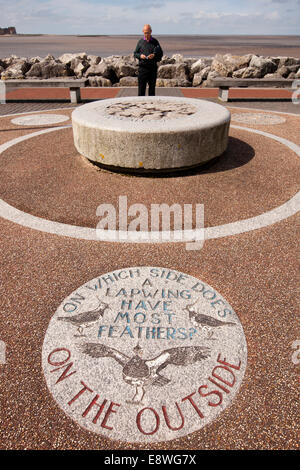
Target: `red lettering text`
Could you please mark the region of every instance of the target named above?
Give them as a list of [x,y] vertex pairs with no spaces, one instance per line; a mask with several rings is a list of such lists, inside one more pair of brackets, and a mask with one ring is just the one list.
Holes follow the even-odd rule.
[[68,403],[69,406],[81,396],[84,392],[88,390],[88,391],[92,393],[93,392],[86,384],[85,385],[83,381],[79,382],[83,385],[83,388],[71,399]]
[[194,392],[192,393],[188,396],[182,399],[182,401],[188,400],[192,405],[200,417],[200,418],[204,418],[204,416],[191,397],[197,392]]
[[[153,408],[147,407],[139,411],[138,415],[137,413],[137,418],[136,420],[137,426],[140,432],[145,435],[151,435],[155,434],[158,430],[160,426],[160,419],[158,414]],[[154,415],[156,421],[156,425],[153,431],[151,431],[147,432],[142,429],[141,423],[141,419],[142,415],[145,411],[146,410],[150,410]]]
[[98,412],[97,413],[92,422],[96,425],[97,421],[101,414],[107,402],[108,401],[105,399],[100,406],[99,402],[98,404],[97,401],[99,397],[99,396],[97,393],[86,409],[81,416],[86,417],[89,412],[93,407],[94,406],[98,406],[99,408]]
[[180,415],[181,419],[181,425],[178,427],[172,427],[167,413],[166,406],[162,406],[162,409],[165,421],[168,427],[173,431],[177,431],[183,428],[184,424],[184,417],[180,408],[177,402],[175,402],[175,404]]
[[239,370],[241,365],[241,361],[239,361],[239,365],[237,366],[226,362],[226,358],[225,358],[222,360],[220,360],[220,352],[217,359],[217,361],[220,363],[226,366],[230,367],[234,369]]
[[221,392],[214,390],[210,392],[206,393],[202,392],[202,389],[205,388],[205,389],[209,387],[207,385],[203,385],[199,387],[198,391],[200,395],[200,396],[205,397],[212,395],[217,395],[219,399],[217,403],[210,401],[208,401],[208,405],[211,406],[217,406],[221,404],[223,399],[222,394]]
[[119,407],[122,405],[112,402],[111,402],[103,420],[101,424],[101,427],[111,430],[114,428],[106,425],[106,424],[111,413],[116,413],[117,411],[112,408],[115,406]]
[[[215,366],[212,372],[212,376],[216,378],[225,384],[231,387],[235,384],[236,380],[234,373],[226,366]],[[228,371],[231,374],[232,382],[230,382],[223,377],[218,374],[215,373],[216,369],[220,369]]]

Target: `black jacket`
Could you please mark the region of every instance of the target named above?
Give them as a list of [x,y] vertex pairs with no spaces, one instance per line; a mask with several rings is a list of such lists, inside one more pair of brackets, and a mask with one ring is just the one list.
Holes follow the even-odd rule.
[[[159,43],[155,38],[151,37],[150,41],[148,43],[145,39],[140,39],[137,44],[136,48],[134,52],[134,57],[139,60],[139,66],[143,68],[150,69],[156,68],[158,63],[162,58],[163,52]],[[150,54],[154,53],[155,55],[154,59],[141,59],[140,57],[142,53],[146,56],[150,55]]]

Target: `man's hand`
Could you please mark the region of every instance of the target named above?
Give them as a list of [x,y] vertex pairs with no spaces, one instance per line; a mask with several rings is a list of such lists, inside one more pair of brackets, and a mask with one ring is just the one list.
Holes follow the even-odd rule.
[[140,57],[142,59],[147,59],[147,57],[143,54],[141,54]]
[[151,53],[153,54],[148,55],[148,59],[153,59],[155,56],[155,54]]

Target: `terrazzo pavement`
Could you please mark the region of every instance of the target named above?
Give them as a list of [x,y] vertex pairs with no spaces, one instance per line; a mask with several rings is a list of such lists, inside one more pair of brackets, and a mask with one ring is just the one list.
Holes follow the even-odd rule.
[[[298,218],[296,214],[262,228],[235,235],[206,240],[201,250],[187,251],[184,243],[139,244],[83,240],[34,230],[1,217],[0,326],[0,339],[6,346],[5,360],[0,361],[1,382],[0,449],[78,449],[117,450],[148,449],[184,449],[188,450],[217,449],[299,449],[299,355],[295,354],[295,342],[300,339],[299,322],[299,291]],[[155,444],[150,438],[146,444],[130,443],[105,437],[82,428],[59,408],[47,387],[41,364],[41,350],[50,319],[63,300],[81,285],[100,275],[130,266],[158,266],[180,271],[200,279],[218,291],[234,309],[243,327],[248,349],[247,369],[240,388],[232,403],[208,425],[190,434]],[[278,104],[255,102],[255,114],[279,115],[286,121],[279,124],[235,123],[234,114],[253,114],[254,110],[242,103],[226,104],[232,114],[229,145],[227,152],[209,167],[166,177],[136,177],[99,170],[76,153],[73,143],[69,121],[56,125],[62,128],[21,142],[5,150],[0,157],[1,178],[0,198],[20,210],[44,219],[92,228],[97,224],[96,207],[103,202],[117,201],[119,195],[127,195],[129,204],[140,202],[148,206],[154,202],[204,204],[206,227],[226,224],[261,214],[283,204],[299,191],[299,157],[282,143],[248,131],[252,129],[279,136],[300,146],[300,120],[298,107],[290,102],[281,115]],[[71,114],[73,107],[60,105],[35,109],[29,103],[20,105],[0,105],[0,144],[36,131],[57,126],[21,126],[12,123],[13,113]]]

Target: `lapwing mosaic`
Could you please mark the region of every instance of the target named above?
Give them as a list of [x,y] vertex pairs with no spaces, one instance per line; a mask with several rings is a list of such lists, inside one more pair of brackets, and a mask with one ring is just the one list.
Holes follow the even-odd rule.
[[247,346],[241,322],[231,306],[213,287],[190,275],[163,267],[131,267],[103,274],[80,287],[63,301],[50,321],[43,345],[43,369],[48,388],[54,399],[67,415],[84,428],[111,438],[129,442],[146,442],[171,440],[198,430],[213,420],[235,399],[244,376],[247,360]]

